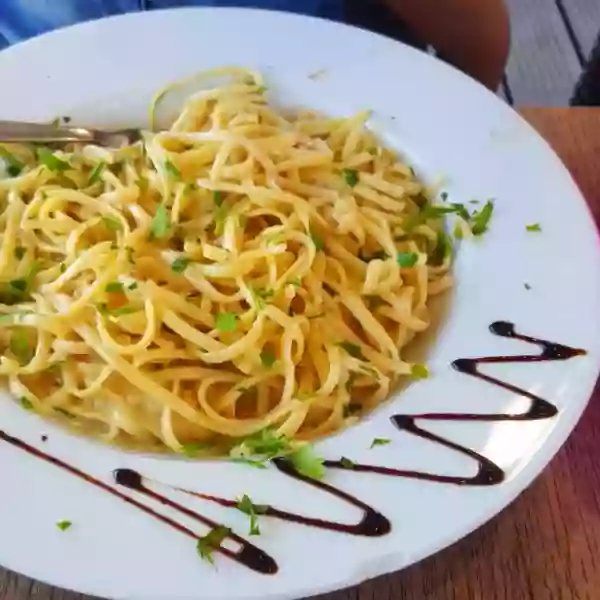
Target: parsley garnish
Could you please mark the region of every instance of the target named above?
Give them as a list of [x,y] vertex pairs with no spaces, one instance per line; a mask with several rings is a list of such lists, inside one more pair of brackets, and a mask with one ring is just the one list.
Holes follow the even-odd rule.
[[175,178],[176,179],[181,179],[182,177],[180,170],[169,160],[165,160],[165,168],[168,174]]
[[222,235],[225,225],[225,221],[230,210],[230,206],[223,203],[218,205],[214,213],[215,229],[215,235]]
[[420,364],[413,364],[411,370],[411,377],[414,379],[425,379],[429,377],[429,371],[426,365]]
[[257,515],[266,513],[268,508],[267,506],[253,504],[249,496],[245,495],[237,502],[236,508],[250,517],[250,526],[249,535],[260,535],[260,530],[258,524],[258,520]]
[[63,521],[59,521],[56,525],[59,530],[64,531],[68,530],[72,526],[72,522],[67,520],[61,520]]
[[5,147],[0,146],[0,156],[4,161],[6,165],[7,170],[7,174],[11,177],[17,177],[23,170],[25,166],[21,161],[17,159],[14,155],[4,148]]
[[403,252],[397,254],[396,261],[399,266],[403,268],[411,268],[415,266],[418,261],[418,254],[414,252]]
[[391,440],[386,438],[374,438],[371,444],[370,448],[373,448],[377,446],[387,445],[391,443]]
[[527,291],[528,289],[528,291],[532,289],[531,285],[527,283],[524,283],[524,286]]
[[133,282],[128,286],[128,290],[133,291],[137,289],[138,285],[138,283],[137,282]]
[[99,161],[92,170],[89,177],[88,182],[88,187],[100,181],[101,175],[107,164],[103,161]]
[[266,428],[246,438],[241,443],[255,455],[263,455],[272,458],[280,454],[285,451],[289,450],[290,446],[289,441],[285,436],[276,435],[272,429]]
[[171,262],[171,267],[172,271],[178,273],[182,273],[187,267],[190,264],[191,260],[185,257],[180,257]]
[[266,301],[274,295],[274,291],[272,289],[264,288],[257,288],[251,287],[250,290],[253,302],[255,305],[257,310],[261,310],[264,308]]
[[448,193],[446,192],[442,192],[440,195],[440,197],[443,202],[447,201],[448,197]]
[[170,218],[165,203],[161,202],[151,222],[151,234],[156,239],[163,239],[168,236],[170,227]]
[[223,203],[224,199],[224,195],[222,191],[213,191],[212,195],[213,197],[213,201],[217,207],[220,207]]
[[355,344],[348,342],[340,342],[338,345],[349,354],[353,357],[364,361],[364,357],[359,346]]
[[107,217],[103,216],[102,221],[108,231],[117,232],[121,230],[121,224],[116,218],[112,217]]
[[68,162],[58,157],[47,148],[41,147],[37,149],[37,156],[39,161],[50,170],[56,172],[61,172],[67,170],[71,168]]
[[149,184],[148,180],[146,177],[140,176],[136,182],[136,184],[141,193],[145,193],[147,191]]
[[271,368],[275,362],[276,358],[275,353],[271,350],[262,350],[260,357],[263,365],[267,368]]
[[105,290],[108,293],[119,293],[123,292],[123,283],[116,281],[115,282],[111,282],[106,285]]
[[494,208],[494,204],[492,200],[489,200],[480,211],[475,212],[472,216],[472,227],[471,227],[473,235],[477,236],[481,235],[487,231],[489,224],[489,222],[492,216]]
[[15,257],[19,260],[21,260],[24,256],[26,252],[26,249],[23,247],[19,246],[15,248],[14,253]]
[[340,466],[345,469],[353,470],[356,466],[354,462],[349,459],[343,456],[340,460]]
[[196,456],[200,452],[210,447],[211,445],[207,443],[189,443],[181,445],[181,452],[186,456],[191,458]]
[[228,312],[221,312],[217,314],[216,321],[216,328],[219,332],[224,333],[232,332],[236,329],[237,321],[237,317],[235,314]]
[[444,261],[452,252],[452,245],[450,240],[444,231],[440,230],[437,237],[436,245],[429,257],[429,262],[434,265],[441,265]]
[[12,332],[9,343],[9,348],[13,355],[23,364],[29,362],[31,356],[31,352],[29,344],[29,338],[25,330],[21,329],[18,329]]
[[343,169],[342,174],[345,182],[351,187],[355,187],[359,181],[358,171],[354,169]]
[[27,290],[28,284],[27,280],[23,279],[17,279],[9,281],[9,286],[18,292],[24,292]]
[[296,287],[300,287],[302,286],[302,282],[300,278],[291,278],[287,283],[288,285],[292,285]]
[[231,533],[231,529],[221,525],[217,525],[205,536],[197,540],[197,551],[201,558],[211,563],[214,563],[212,553],[219,548],[224,539],[228,537]]
[[296,471],[300,474],[307,477],[317,479],[322,479],[325,473],[324,462],[322,458],[316,456],[311,446],[309,445],[305,445],[290,455],[289,458]]
[[531,224],[526,226],[526,230],[529,232],[540,232],[542,231],[541,226],[539,223],[534,223],[536,224]]
[[31,401],[27,398],[23,396],[24,397],[20,397],[19,401],[22,407],[27,410],[31,410],[33,409],[33,405]]
[[314,245],[316,250],[319,251],[324,249],[324,242],[322,238],[317,234],[313,231],[311,230],[310,234],[309,234],[312,241]]

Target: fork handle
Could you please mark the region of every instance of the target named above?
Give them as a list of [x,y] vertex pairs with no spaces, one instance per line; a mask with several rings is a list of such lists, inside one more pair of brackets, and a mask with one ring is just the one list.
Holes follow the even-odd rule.
[[93,142],[95,138],[94,132],[84,128],[74,127],[59,127],[49,124],[31,123],[0,120],[0,142],[35,142],[39,143],[60,142]]

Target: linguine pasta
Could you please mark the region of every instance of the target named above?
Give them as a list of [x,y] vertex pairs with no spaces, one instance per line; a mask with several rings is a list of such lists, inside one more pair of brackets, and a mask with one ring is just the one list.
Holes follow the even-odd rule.
[[[384,400],[401,377],[410,375],[415,367],[403,360],[403,347],[429,326],[428,301],[451,285],[449,248],[443,229],[443,210],[433,205],[411,169],[364,127],[369,114],[333,120],[307,111],[286,115],[269,107],[261,75],[234,68],[211,73],[225,82],[190,96],[169,131],[144,133],[143,142],[117,150],[77,145],[60,150],[8,144],[1,149],[7,176],[0,180],[1,215],[0,220],[0,375],[25,407],[116,442],[181,449],[229,449],[246,437],[267,429],[290,440],[305,441],[333,432]],[[160,103],[171,87],[156,96]]]

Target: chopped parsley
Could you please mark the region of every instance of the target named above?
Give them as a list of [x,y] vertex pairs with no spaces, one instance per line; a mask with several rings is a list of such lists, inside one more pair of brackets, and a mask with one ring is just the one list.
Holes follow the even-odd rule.
[[103,216],[102,221],[107,230],[111,232],[117,232],[121,230],[121,224],[117,218],[111,217],[107,217]]
[[316,456],[311,446],[309,445],[304,445],[289,456],[289,459],[297,472],[301,475],[311,478],[318,479],[322,479],[325,473],[324,460],[321,458]]
[[43,147],[37,148],[37,156],[39,161],[50,170],[56,172],[61,172],[67,170],[71,168],[68,162],[58,157],[51,151],[47,148]]
[[480,211],[476,211],[472,216],[472,224],[471,229],[474,236],[479,236],[486,232],[489,226],[489,222],[492,216],[494,208],[494,204],[492,200],[488,200],[484,206]]
[[156,239],[163,239],[169,236],[170,222],[170,218],[165,203],[161,202],[152,220],[150,228],[152,237]]
[[421,220],[437,219],[449,214],[457,213],[462,205],[452,205],[448,206],[434,205],[427,205],[423,210],[420,216]]
[[170,160],[166,160],[165,163],[165,169],[168,174],[174,178],[179,180],[183,177],[180,171]]
[[72,522],[68,520],[60,520],[56,525],[59,530],[64,531],[65,531],[72,527]]
[[14,253],[15,257],[19,260],[21,260],[24,256],[26,252],[25,248],[21,246],[19,246],[15,248]]
[[441,265],[444,261],[452,252],[452,245],[451,241],[444,231],[440,230],[437,236],[436,244],[429,257],[429,262],[434,265]]
[[213,201],[216,206],[219,207],[223,204],[224,199],[224,195],[222,191],[213,191],[212,195],[213,197]]
[[338,345],[350,355],[355,358],[362,360],[365,360],[361,350],[360,346],[349,342],[340,342]]
[[138,285],[138,283],[137,282],[133,282],[128,286],[128,290],[133,291],[137,289]]
[[316,250],[319,251],[324,249],[324,242],[322,238],[317,234],[313,231],[311,229],[310,236],[310,237],[314,245]]
[[215,230],[215,235],[222,235],[225,226],[225,222],[230,211],[230,206],[224,203],[218,205],[214,212]]
[[263,455],[272,458],[290,449],[290,444],[288,439],[284,436],[278,435],[270,428],[266,428],[245,438],[242,443],[247,448],[251,451],[253,455]]
[[210,447],[211,445],[207,443],[189,443],[181,445],[181,452],[186,456],[191,458],[196,456],[200,452]]
[[181,273],[185,271],[185,270],[191,262],[189,258],[184,257],[180,257],[176,259],[171,263],[171,268],[173,272],[177,273]]
[[441,192],[440,197],[443,202],[447,201],[448,197],[448,193],[446,192]]
[[458,240],[462,240],[464,236],[464,234],[463,230],[459,224],[458,221],[455,225],[453,233],[454,237]]
[[524,283],[524,288],[528,291],[532,289],[531,285],[527,283]]
[[292,285],[296,287],[300,287],[302,286],[302,282],[300,278],[293,278],[289,280],[288,280],[287,284],[290,285]]
[[411,377],[414,379],[424,379],[428,378],[430,374],[428,369],[426,365],[422,364],[414,364],[411,368]]
[[271,350],[266,349],[261,352],[260,356],[262,364],[267,368],[271,368],[275,362],[276,358],[275,353]]
[[105,168],[107,164],[103,161],[99,161],[95,166],[90,173],[87,185],[90,186],[100,181],[101,175]]
[[111,282],[106,285],[105,290],[108,293],[122,293],[124,288],[123,283],[116,281],[115,282]]
[[27,291],[28,283],[26,279],[16,279],[9,282],[9,286],[14,290],[18,292],[23,292]]
[[346,184],[347,184],[351,187],[355,187],[359,181],[359,177],[357,169],[343,169],[342,172],[343,178]]
[[353,470],[355,468],[356,464],[352,461],[349,459],[345,457],[341,457],[340,461],[340,466],[345,469]]
[[23,397],[20,397],[19,401],[22,407],[27,410],[33,410],[33,405],[31,401],[26,397],[22,396]]
[[370,448],[375,448],[373,447],[387,445],[391,443],[391,440],[387,438],[374,438],[371,444]]
[[232,530],[222,525],[217,525],[206,535],[198,539],[197,544],[197,551],[200,557],[212,564],[214,562],[212,553],[219,548],[224,539],[228,537],[231,533]]
[[237,321],[237,317],[235,314],[228,312],[221,312],[217,314],[216,321],[216,328],[219,332],[224,333],[232,332],[236,329]]
[[2,158],[6,165],[7,173],[10,177],[16,177],[21,174],[21,173],[25,167],[24,163],[19,160],[10,152],[4,148],[5,147],[0,146],[0,158]]
[[258,515],[267,513],[268,506],[253,504],[249,496],[245,495],[237,502],[236,508],[250,517],[250,526],[249,535],[260,535],[260,530],[258,524]]
[[106,304],[102,303],[96,305],[100,313],[104,315],[112,316],[116,317],[134,313],[139,311],[140,309],[135,307],[129,306],[123,306],[113,309],[109,309]]
[[149,183],[147,178],[142,176],[141,175],[136,182],[136,184],[141,193],[145,193],[149,187]]
[[31,358],[31,352],[29,342],[29,337],[24,329],[16,329],[11,334],[9,344],[9,348],[13,355],[23,364],[29,362]]
[[261,310],[265,307],[266,301],[274,295],[274,290],[267,288],[260,288],[250,287],[250,293],[254,304],[257,310]]
[[540,232],[542,231],[541,226],[539,223],[534,223],[536,224],[531,224],[526,226],[526,230],[529,232]]
[[403,252],[397,254],[396,261],[399,266],[403,268],[411,268],[415,266],[418,261],[418,254],[414,252]]

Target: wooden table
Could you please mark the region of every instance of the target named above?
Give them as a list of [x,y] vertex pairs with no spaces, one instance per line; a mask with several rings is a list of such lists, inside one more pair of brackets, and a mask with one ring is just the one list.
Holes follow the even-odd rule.
[[[320,596],[319,600],[600,600],[600,386],[597,386],[588,408],[568,442],[551,464],[529,489],[512,505],[489,523],[449,549],[395,575],[382,577],[353,589]],[[542,133],[566,163],[587,198],[597,224],[600,224],[600,109],[528,109],[522,109],[522,114]],[[82,600],[84,596],[50,587],[0,569],[0,600]]]

